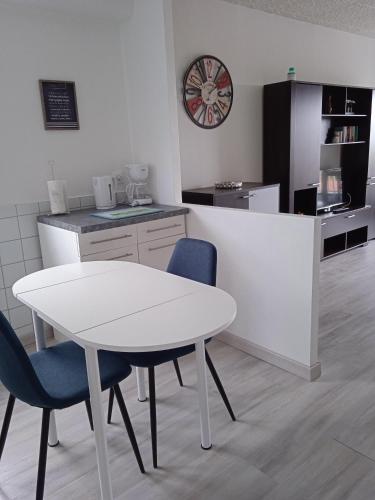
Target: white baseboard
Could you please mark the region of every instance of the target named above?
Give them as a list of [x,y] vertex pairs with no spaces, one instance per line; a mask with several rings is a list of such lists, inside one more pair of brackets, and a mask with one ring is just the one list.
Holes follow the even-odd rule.
[[216,337],[223,342],[247,353],[259,359],[276,366],[309,381],[313,381],[320,377],[321,373],[321,363],[319,362],[311,366],[307,366],[283,356],[240,337],[227,332],[223,332]]

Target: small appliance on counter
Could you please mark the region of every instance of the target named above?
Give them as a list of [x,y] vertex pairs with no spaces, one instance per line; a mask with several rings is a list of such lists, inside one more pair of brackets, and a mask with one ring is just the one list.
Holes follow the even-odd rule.
[[115,207],[116,205],[115,180],[112,176],[109,175],[105,176],[93,177],[92,181],[93,185],[96,209],[110,209]]
[[126,170],[128,182],[126,189],[128,204],[132,206],[145,205],[152,204],[152,199],[149,188],[148,183],[149,173],[149,169],[148,165],[142,164],[130,164],[126,166]]
[[67,182],[64,180],[52,180],[47,182],[49,199],[51,208],[51,213],[55,215],[69,213],[69,206],[67,198]]

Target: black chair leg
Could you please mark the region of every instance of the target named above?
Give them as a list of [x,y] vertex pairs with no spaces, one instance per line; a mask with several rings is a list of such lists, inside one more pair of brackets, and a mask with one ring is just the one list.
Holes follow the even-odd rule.
[[91,406],[90,401],[88,400],[86,400],[85,403],[87,413],[91,430],[93,431],[94,430],[93,421]]
[[148,367],[149,383],[149,399],[150,411],[151,433],[152,447],[153,467],[157,469],[157,428],[156,409],[155,386],[155,367]]
[[226,394],[222,384],[214,366],[206,348],[205,354],[206,356],[206,361],[209,369],[222,398],[227,409],[233,421],[237,421],[233,411]]
[[143,474],[145,472],[142,460],[134,432],[128,412],[122,394],[121,389],[117,383],[113,388],[113,393],[115,394],[125,426],[131,442],[133,449],[135,455],[140,469]]
[[115,396],[114,388],[112,387],[110,388],[109,397],[108,410],[107,423],[110,424],[111,424],[112,414],[113,410],[114,394]]
[[39,462],[37,482],[36,496],[36,500],[42,500],[44,495],[44,489],[46,468],[48,445],[48,438],[49,428],[51,409],[43,409],[42,425],[41,432],[40,445]]
[[15,397],[11,394],[10,393],[8,400],[7,406],[4,418],[1,432],[0,437],[0,460],[2,455],[4,448],[8,432],[11,419],[13,411],[15,401]]
[[179,366],[178,360],[176,358],[173,362],[176,373],[179,383],[180,386],[183,387],[183,383]]

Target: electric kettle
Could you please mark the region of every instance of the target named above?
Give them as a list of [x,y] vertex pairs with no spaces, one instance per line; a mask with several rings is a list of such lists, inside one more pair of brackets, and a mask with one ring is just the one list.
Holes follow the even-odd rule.
[[96,206],[97,209],[113,209],[116,205],[115,180],[112,176],[106,175],[108,176],[101,176],[92,178],[93,187]]

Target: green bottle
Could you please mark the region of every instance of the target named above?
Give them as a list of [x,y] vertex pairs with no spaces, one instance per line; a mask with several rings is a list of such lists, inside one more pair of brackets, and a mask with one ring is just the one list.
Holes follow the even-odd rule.
[[295,67],[289,67],[287,77],[288,80],[296,80],[296,72]]

